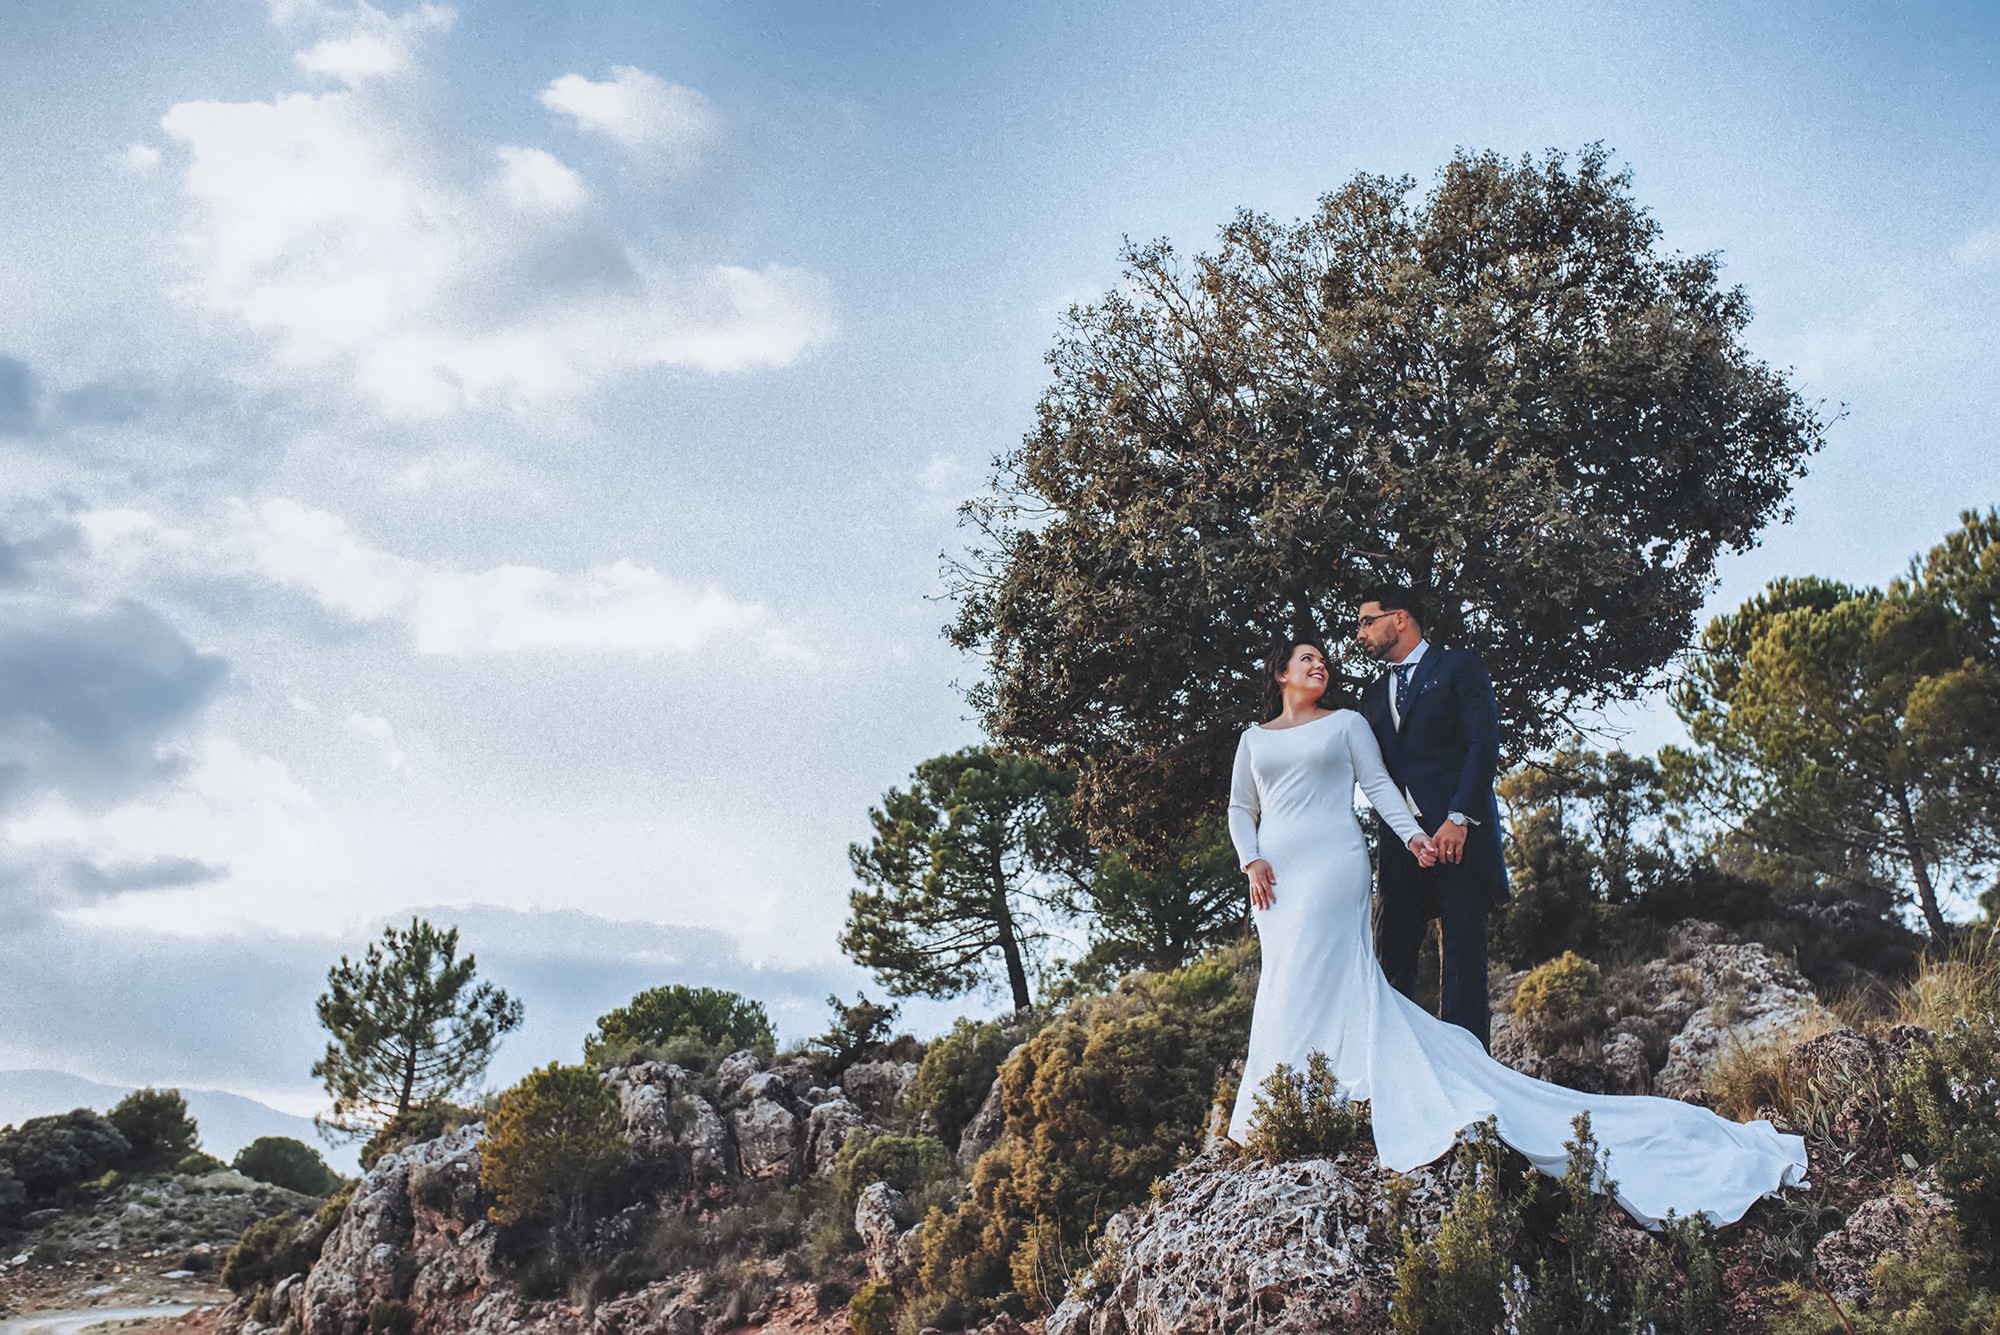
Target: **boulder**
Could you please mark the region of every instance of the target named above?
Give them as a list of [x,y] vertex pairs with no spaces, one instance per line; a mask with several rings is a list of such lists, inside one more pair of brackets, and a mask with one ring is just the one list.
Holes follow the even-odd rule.
[[[1115,1215],[1103,1232],[1097,1260],[1046,1324],[1047,1335],[1174,1335],[1179,1332],[1317,1332],[1323,1335],[1378,1335],[1391,1288],[1396,1247],[1385,1194],[1391,1175],[1368,1153],[1271,1165],[1207,1152],[1160,1180],[1154,1203]],[[1450,1159],[1407,1176],[1403,1222],[1425,1237],[1434,1231],[1453,1184]]]
[[1001,1100],[1001,1081],[996,1077],[980,1107],[962,1131],[956,1154],[956,1161],[961,1170],[968,1170],[979,1157],[998,1143],[1005,1128],[1005,1116]]
[[1909,1256],[1929,1231],[1938,1228],[1952,1217],[1952,1203],[1939,1192],[1929,1172],[1900,1184],[1855,1208],[1840,1228],[1823,1236],[1814,1249],[1811,1267],[1836,1298],[1866,1308],[1873,1297],[1871,1271],[1886,1252]]
[[715,1076],[720,1088],[726,1091],[738,1087],[749,1077],[764,1069],[763,1059],[755,1052],[750,1050],[739,1050],[723,1058],[716,1067]]
[[777,1063],[769,1069],[785,1083],[793,1100],[805,1100],[818,1083],[819,1071],[811,1059],[803,1056],[795,1056]]
[[849,1100],[870,1116],[878,1119],[889,1115],[904,1098],[917,1076],[919,1065],[913,1062],[858,1062],[847,1069],[840,1082]]
[[1688,947],[1675,962],[1649,968],[1678,968],[1701,1002],[1669,1042],[1666,1061],[1654,1080],[1655,1091],[1670,1097],[1684,1098],[1700,1095],[1713,1068],[1732,1048],[1777,1040],[1802,1026],[1820,1010],[1812,990],[1790,961],[1755,943],[1706,943]]
[[807,1165],[811,1172],[823,1177],[832,1174],[840,1150],[853,1133],[864,1128],[867,1124],[859,1109],[845,1098],[837,1096],[812,1107],[808,1117],[807,1142]]
[[880,1281],[890,1281],[906,1267],[905,1229],[910,1221],[910,1208],[906,1197],[885,1182],[876,1182],[864,1188],[857,1198],[854,1216],[854,1228],[862,1241],[870,1278]]
[[729,1113],[729,1125],[736,1145],[738,1167],[745,1178],[786,1183],[801,1175],[804,1157],[803,1127],[797,1116],[781,1103],[766,1099],[758,1099]]
[[673,1064],[646,1062],[608,1072],[605,1083],[619,1098],[626,1133],[641,1164],[677,1185],[703,1189],[727,1181],[734,1167],[727,1127],[714,1107],[694,1091],[697,1082],[691,1073]]

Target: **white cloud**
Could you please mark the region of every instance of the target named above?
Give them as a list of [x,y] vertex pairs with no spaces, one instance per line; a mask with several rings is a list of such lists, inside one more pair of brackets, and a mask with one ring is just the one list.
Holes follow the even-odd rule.
[[141,142],[132,142],[113,159],[122,170],[134,175],[149,175],[158,168],[162,160],[162,154],[158,148]]
[[[545,151],[516,145],[485,147],[453,139],[388,86],[371,84],[249,102],[191,101],[171,107],[160,123],[186,154],[181,183],[186,207],[187,300],[271,339],[280,369],[332,374],[396,417],[438,416],[472,405],[525,406],[578,393],[640,367],[676,365],[717,373],[788,364],[832,333],[826,284],[816,275],[784,265],[685,267],[631,245],[576,172]],[[387,24],[398,34],[417,21],[408,15],[390,21],[364,5],[364,36]],[[364,72],[358,55],[341,76],[358,85]],[[657,107],[633,123],[655,125]]]
[[306,72],[334,79],[352,86],[368,81],[400,77],[413,70],[417,44],[426,33],[449,31],[456,17],[454,10],[427,2],[393,17],[363,1],[348,10],[316,3],[297,4],[282,0],[273,6],[274,19],[284,24],[306,16],[332,31],[310,47],[294,54],[295,62]]
[[[568,575],[517,563],[469,572],[441,569],[374,548],[350,532],[339,517],[278,498],[254,511],[239,511],[238,542],[257,570],[274,583],[303,590],[326,607],[360,622],[397,621],[408,627],[414,648],[424,654],[467,655],[543,650],[650,655],[692,652],[717,638],[762,626],[765,616],[763,605],[735,600],[713,587],[699,588],[674,580],[654,568],[623,559]],[[783,635],[766,628],[765,640],[776,645]]]
[[573,212],[586,201],[588,193],[580,175],[544,150],[504,144],[495,150],[503,166],[497,184],[504,197],[515,208],[527,210],[546,210],[559,213]]
[[395,729],[387,720],[379,716],[354,712],[349,715],[343,724],[346,730],[374,742],[378,748],[385,764],[390,770],[401,770],[406,762],[406,754],[397,743]]
[[633,66],[616,66],[609,81],[595,81],[571,72],[553,80],[539,96],[543,107],[570,118],[579,130],[602,134],[629,151],[655,153],[686,161],[718,137],[720,121],[709,100],[696,90],[668,82],[647,71]]

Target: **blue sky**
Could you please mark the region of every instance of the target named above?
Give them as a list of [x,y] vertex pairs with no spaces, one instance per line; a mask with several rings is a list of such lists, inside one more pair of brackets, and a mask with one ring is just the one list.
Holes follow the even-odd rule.
[[[424,908],[455,919],[531,1012],[495,1074],[572,1054],[587,1021],[650,979],[716,982],[766,997],[791,1037],[818,1027],[824,993],[862,983],[833,947],[867,806],[923,757],[977,739],[953,686],[978,672],[940,641],[939,554],[957,543],[952,511],[1029,422],[1060,311],[1113,285],[1123,236],[1201,249],[1239,205],[1290,218],[1357,170],[1428,179],[1455,149],[1613,148],[1675,249],[1718,250],[1757,308],[1752,344],[1843,416],[1797,497],[1798,520],[1724,568],[1718,610],[1784,571],[1883,581],[1969,507],[1998,501],[1991,352],[2000,315],[1996,23],[1987,5],[1757,11],[1722,5],[387,5],[245,0],[211,5],[16,3],[0,59],[0,416],[0,681],[0,855],[12,962],[0,970],[0,1066],[60,1066],[97,1079],[224,1085],[310,1108],[311,997],[327,962],[382,919]],[[1637,743],[1671,735],[1658,710],[1639,710]],[[912,1007],[927,1028],[954,1008]]]

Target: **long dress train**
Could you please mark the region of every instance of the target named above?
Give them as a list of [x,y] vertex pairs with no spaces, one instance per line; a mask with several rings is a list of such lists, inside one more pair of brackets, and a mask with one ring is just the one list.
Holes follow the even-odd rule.
[[1254,914],[1263,957],[1246,1063],[1229,1127],[1233,1139],[1247,1138],[1257,1090],[1280,1062],[1301,1070],[1310,1052],[1321,1051],[1348,1096],[1370,1100],[1375,1142],[1384,1166],[1407,1172],[1448,1152],[1464,1128],[1493,1116],[1500,1136],[1546,1174],[1563,1173],[1575,1114],[1589,1112],[1593,1134],[1607,1156],[1617,1202],[1642,1223],[1703,1214],[1716,1225],[1735,1221],[1760,1197],[1804,1181],[1807,1163],[1803,1138],[1778,1132],[1765,1120],[1737,1124],[1694,1105],[1659,1097],[1591,1095],[1532,1079],[1492,1059],[1470,1032],[1439,1020],[1390,987],[1373,953],[1370,931],[1371,866],[1352,798],[1356,781],[1402,840],[1421,830],[1385,769],[1373,732],[1359,713],[1343,709],[1295,727],[1246,729],[1236,754],[1228,824],[1242,866],[1261,856],[1275,871],[1275,904]]

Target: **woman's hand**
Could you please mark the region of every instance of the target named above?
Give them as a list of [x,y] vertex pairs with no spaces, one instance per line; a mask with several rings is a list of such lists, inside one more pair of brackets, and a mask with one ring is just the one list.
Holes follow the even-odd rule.
[[1410,839],[1407,846],[1422,868],[1430,868],[1440,860],[1440,852],[1429,836],[1419,833]]
[[1249,879],[1249,893],[1252,906],[1258,910],[1268,910],[1275,903],[1275,873],[1268,862],[1260,858],[1252,861],[1244,869]]

